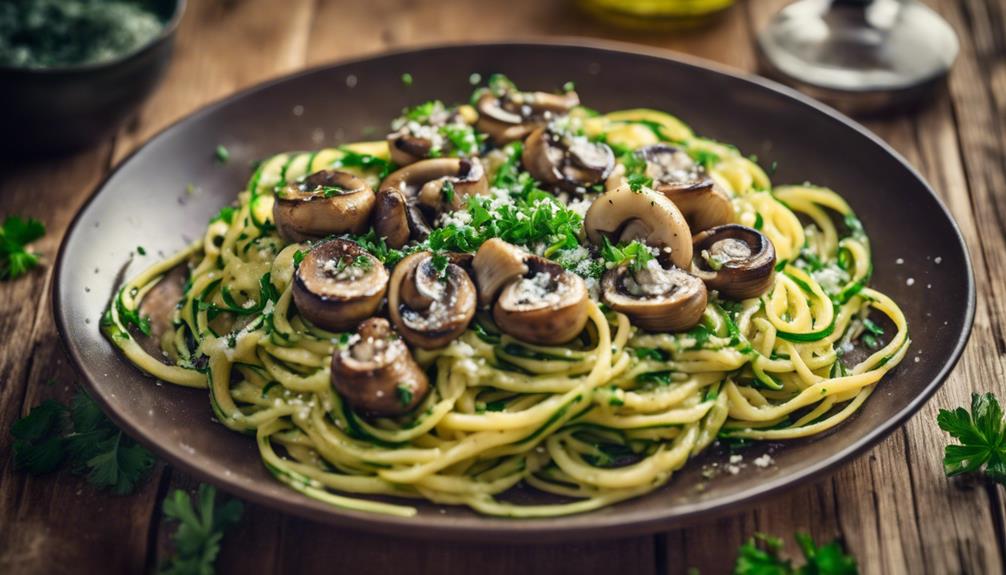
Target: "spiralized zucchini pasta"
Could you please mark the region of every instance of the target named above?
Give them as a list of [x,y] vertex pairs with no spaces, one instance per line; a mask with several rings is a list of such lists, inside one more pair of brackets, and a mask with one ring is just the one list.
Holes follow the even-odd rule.
[[[718,440],[788,440],[826,432],[856,413],[888,371],[902,361],[910,344],[905,316],[893,300],[868,285],[872,269],[869,239],[849,205],[834,191],[809,185],[774,186],[758,163],[731,146],[698,136],[683,122],[662,110],[632,109],[601,114],[582,106],[571,84],[558,92],[525,92],[498,74],[461,106],[431,101],[403,111],[386,139],[314,151],[282,153],[261,161],[237,199],[210,221],[202,238],[122,285],[102,321],[102,330],[130,361],[156,379],[207,391],[214,416],[223,426],[255,437],[264,464],[277,479],[304,494],[339,507],[405,516],[417,513],[409,498],[469,507],[484,514],[526,518],[585,512],[658,489],[692,458]],[[151,334],[151,319],[141,312],[141,302],[170,271],[183,268],[187,277],[181,299],[169,318],[154,318],[163,354],[149,354],[140,342]],[[519,484],[555,495],[543,504],[516,504],[506,493]]]

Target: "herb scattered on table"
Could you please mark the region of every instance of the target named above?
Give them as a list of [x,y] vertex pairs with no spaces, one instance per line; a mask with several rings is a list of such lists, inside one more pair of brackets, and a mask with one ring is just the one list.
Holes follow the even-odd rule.
[[218,145],[215,150],[215,158],[218,163],[223,164],[228,162],[230,158],[230,152],[226,147],[222,145]]
[[194,503],[188,493],[179,489],[174,490],[165,500],[162,507],[164,515],[170,520],[177,521],[179,525],[172,537],[175,553],[162,566],[160,571],[162,575],[210,575],[214,573],[214,563],[220,551],[220,544],[226,530],[239,522],[243,512],[243,506],[240,501],[232,499],[220,503],[216,503],[216,488],[201,483]]
[[782,539],[759,533],[741,546],[734,570],[734,575],[851,575],[858,574],[858,567],[854,558],[845,552],[840,542],[836,540],[818,547],[808,533],[796,533],[795,537],[806,562],[801,567],[794,567],[791,560],[780,558],[779,553],[783,545]]
[[18,278],[39,264],[39,255],[26,249],[28,245],[44,236],[46,231],[45,227],[39,220],[32,218],[23,219],[17,216],[8,216],[0,229],[0,280],[9,280]]
[[11,433],[14,438],[14,467],[38,475],[53,471],[66,461],[75,473],[86,475],[89,483],[100,489],[108,489],[119,495],[132,493],[148,475],[155,461],[152,454],[123,433],[103,414],[97,404],[84,391],[78,391],[69,407],[55,400],[47,400],[31,409],[28,415],[12,424]]
[[943,465],[947,476],[983,471],[986,477],[1002,484],[1006,485],[1006,423],[1003,416],[1003,411],[996,397],[990,393],[983,394],[972,393],[971,412],[962,407],[952,410],[940,410],[937,418],[938,426],[960,442],[945,447]]

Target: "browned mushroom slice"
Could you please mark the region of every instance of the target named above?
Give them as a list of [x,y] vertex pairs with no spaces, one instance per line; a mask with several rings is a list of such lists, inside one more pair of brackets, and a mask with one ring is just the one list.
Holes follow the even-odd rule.
[[299,242],[321,238],[333,234],[352,233],[356,234],[363,233],[367,228],[375,202],[375,194],[364,180],[350,173],[333,170],[323,170],[310,175],[301,182],[288,184],[277,192],[273,210],[274,220],[280,235],[288,241]]
[[337,350],[333,355],[331,369],[332,386],[353,409],[375,417],[404,415],[419,406],[429,392],[429,383],[426,375],[413,358],[407,346],[392,330],[387,320],[382,318],[371,318],[360,324],[358,331],[345,349]]
[[635,270],[628,263],[607,271],[603,277],[601,286],[603,300],[613,309],[629,316],[632,324],[649,331],[660,332],[674,332],[685,331],[695,326],[701,319],[707,304],[707,290],[702,281],[678,268],[665,269],[655,260],[651,260],[641,269]]
[[467,272],[444,255],[439,269],[432,252],[418,252],[407,257],[397,264],[391,276],[388,298],[389,313],[396,329],[409,344],[426,349],[434,349],[443,347],[458,337],[466,330],[476,311],[476,289]]
[[553,262],[529,253],[524,260],[528,270],[526,275],[507,284],[500,293],[493,307],[492,317],[500,330],[520,340],[536,344],[551,345],[566,343],[581,333],[588,319],[588,292],[582,279]]
[[653,180],[653,188],[673,201],[685,217],[694,233],[716,226],[731,223],[735,220],[735,212],[730,198],[707,174],[704,168],[696,162],[683,150],[666,144],[656,144],[641,149],[636,152],[646,163],[646,175]]
[[477,101],[476,106],[479,116],[476,126],[478,130],[487,134],[498,147],[513,141],[522,140],[535,129],[546,124],[550,119],[567,114],[571,109],[579,104],[579,98],[575,92],[567,92],[563,94],[553,94],[542,92],[529,92],[507,91],[500,93],[485,92]]
[[378,235],[385,238],[388,245],[396,249],[402,247],[409,239],[422,240],[429,234],[431,222],[440,212],[459,209],[467,205],[467,197],[473,195],[485,195],[488,191],[488,183],[484,169],[479,159],[453,158],[438,158],[419,161],[400,169],[386,177],[379,188],[373,222]]
[[478,297],[479,305],[485,308],[490,307],[496,299],[501,290],[507,285],[525,276],[529,269],[524,261],[528,254],[519,248],[498,238],[491,238],[482,244],[476,253],[471,264],[478,286]]
[[637,239],[647,245],[670,251],[669,258],[675,266],[685,269],[690,268],[692,256],[692,239],[689,227],[682,214],[674,204],[664,196],[648,188],[633,192],[627,184],[601,194],[592,204],[585,215],[584,227],[591,242],[599,246],[605,236],[614,244],[627,243]]
[[695,236],[693,249],[695,254],[692,271],[711,289],[718,290],[722,296],[733,299],[746,299],[756,297],[768,291],[772,287],[776,260],[774,247],[770,240],[757,230],[737,224],[729,224],[709,229]]
[[[392,124],[393,132],[387,136],[391,160],[400,167],[434,156],[469,156],[478,154],[478,142],[473,131],[456,109],[445,108],[441,102],[433,101],[423,105],[421,114],[408,114],[395,120]],[[444,131],[452,133],[452,138],[445,137]]]
[[565,134],[546,127],[536,129],[527,139],[522,154],[522,162],[525,168],[535,179],[561,189],[583,193],[589,188],[606,180],[614,165],[614,154],[606,144],[589,141],[585,136]]
[[295,272],[292,293],[293,299],[300,314],[314,325],[330,331],[343,331],[352,329],[379,309],[387,287],[388,274],[382,263],[354,242],[343,240],[330,240],[319,245],[306,254]]

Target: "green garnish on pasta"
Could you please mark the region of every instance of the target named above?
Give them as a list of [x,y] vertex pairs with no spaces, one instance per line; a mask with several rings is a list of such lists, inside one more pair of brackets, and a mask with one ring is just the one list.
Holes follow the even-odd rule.
[[[571,83],[561,92],[526,92],[495,74],[466,104],[420,103],[392,121],[387,139],[305,152],[284,153],[262,160],[232,207],[210,222],[205,237],[127,282],[116,295],[101,328],[132,362],[158,379],[208,390],[215,419],[232,430],[255,436],[264,467],[290,488],[338,507],[407,516],[417,512],[407,499],[424,499],[506,517],[542,517],[590,511],[658,489],[695,455],[719,440],[733,445],[808,437],[834,428],[853,415],[908,351],[907,320],[895,302],[869,286],[872,267],[869,239],[849,205],[834,191],[808,185],[774,187],[765,171],[735,148],[698,135],[667,112],[637,108],[600,114],[582,106]],[[169,327],[160,339],[166,359],[148,354],[138,341],[149,327],[135,310],[168,271],[182,265],[188,274],[183,296],[168,316],[149,320]],[[519,484],[562,497],[550,504],[517,504],[502,495]],[[338,182],[340,193],[325,193],[329,182]],[[393,503],[371,499],[372,495],[393,496]]]

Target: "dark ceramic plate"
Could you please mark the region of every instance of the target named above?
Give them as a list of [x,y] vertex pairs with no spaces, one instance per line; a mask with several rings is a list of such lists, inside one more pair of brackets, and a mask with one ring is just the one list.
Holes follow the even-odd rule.
[[[502,541],[534,541],[630,535],[659,529],[737,506],[812,478],[860,453],[898,427],[928,399],[948,375],[963,349],[972,323],[975,297],[969,256],[954,221],[921,176],[888,146],[847,118],[776,84],[657,53],[632,53],[623,47],[520,43],[437,47],[374,57],[304,72],[248,90],[196,113],[162,132],[125,161],[101,186],[76,219],[60,251],[54,299],[59,330],[90,391],[117,423],[168,461],[239,496],[289,512],[336,524],[409,536]],[[767,165],[779,162],[774,182],[813,182],[839,190],[857,211],[874,241],[875,265],[873,284],[904,306],[914,343],[904,362],[887,376],[859,413],[832,432],[812,439],[771,447],[777,465],[714,478],[700,493],[702,461],[690,463],[666,487],[644,497],[584,515],[536,520],[485,518],[465,509],[420,503],[418,517],[404,519],[344,510],[308,499],[276,482],[261,465],[254,441],[214,423],[206,393],[154,382],[125,361],[99,333],[98,321],[125,263],[133,259],[124,273],[130,275],[202,234],[208,218],[232,199],[249,175],[249,162],[278,152],[378,137],[404,106],[435,98],[459,102],[470,95],[469,74],[503,72],[527,88],[551,89],[571,79],[586,104],[603,111],[629,107],[650,107],[670,111],[690,123],[699,134],[732,143]],[[227,165],[215,164],[213,151],[221,143],[232,153]],[[758,445],[745,455],[748,462],[768,447]],[[400,77],[407,71],[416,81],[405,88]],[[133,255],[140,244],[146,248],[146,257]],[[711,453],[704,460],[722,460],[723,454]]]

